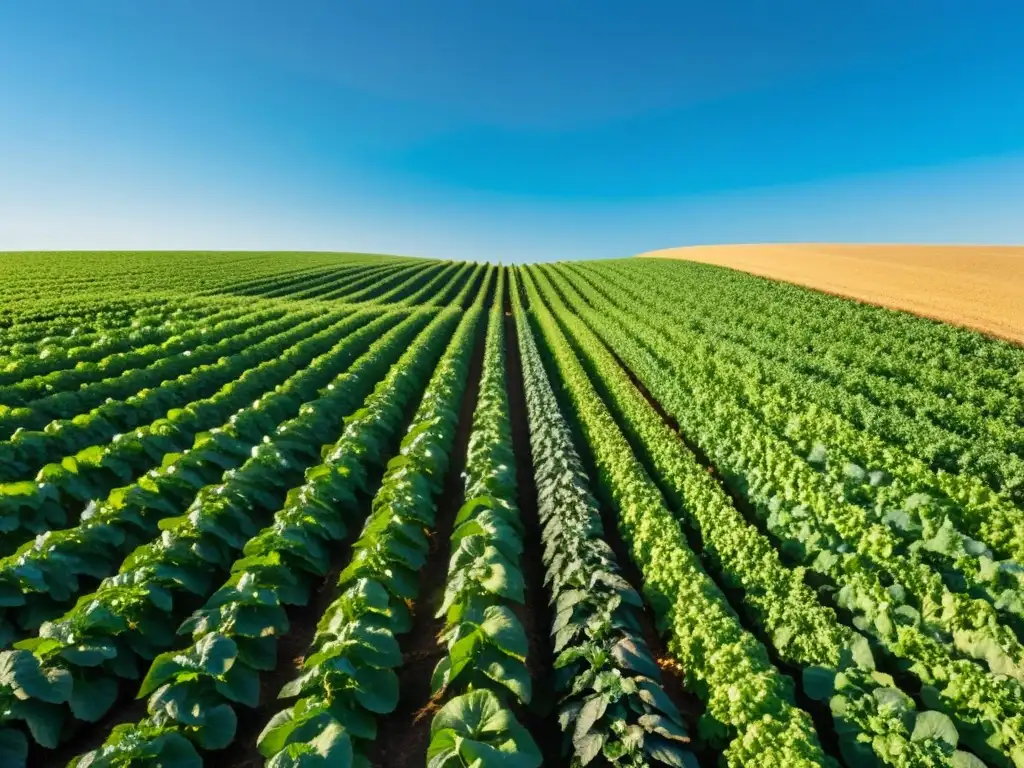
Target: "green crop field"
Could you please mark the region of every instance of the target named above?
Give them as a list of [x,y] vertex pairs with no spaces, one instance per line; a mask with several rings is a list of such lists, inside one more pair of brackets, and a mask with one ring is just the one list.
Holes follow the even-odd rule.
[[621,260],[515,267],[354,254],[298,253],[0,254],[0,766],[328,767],[531,768],[538,766],[932,766],[1024,768],[1024,349],[967,330],[708,265],[679,261]]

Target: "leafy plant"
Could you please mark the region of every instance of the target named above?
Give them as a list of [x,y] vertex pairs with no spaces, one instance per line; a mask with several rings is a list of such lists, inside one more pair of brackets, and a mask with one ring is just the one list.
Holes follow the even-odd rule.
[[[266,438],[241,468],[225,473],[221,485],[204,487],[185,516],[162,520],[163,536],[131,553],[116,576],[106,579],[96,593],[81,598],[75,607],[58,620],[43,624],[38,637],[18,643],[19,648],[33,652],[32,659],[43,669],[68,669],[75,681],[68,703],[77,718],[96,721],[115,700],[117,678],[137,678],[142,663],[174,644],[174,626],[181,617],[175,609],[175,596],[206,597],[212,592],[216,577],[230,568],[235,556],[258,531],[257,520],[286,500],[289,484],[315,457],[323,435],[333,432],[344,414],[350,413],[430,317],[430,312],[412,316],[383,336],[316,400],[303,406],[299,415],[275,429],[275,439]],[[75,703],[92,701],[85,709]],[[77,696],[79,689],[91,695]],[[98,690],[103,696],[89,698]]]
[[[688,681],[708,704],[700,723],[701,737],[725,747],[724,756],[729,764],[830,765],[808,715],[794,705],[790,681],[778,673],[769,661],[765,648],[742,628],[727,601],[688,546],[679,525],[600,398],[526,272],[526,286],[536,321],[558,372],[573,417],[594,458],[601,490],[612,504],[624,539],[643,579],[644,594],[659,620],[659,629],[667,636],[669,648],[686,670]],[[530,331],[518,291],[513,291],[522,338]]]
[[534,768],[542,763],[542,755],[529,734],[502,703],[499,697],[492,691],[485,689],[468,692],[452,699],[437,713],[431,723],[430,740],[427,755],[427,768],[462,768],[466,766],[501,766],[505,768]]
[[[926,707],[951,716],[962,741],[984,758],[1006,765],[1024,742],[1024,733],[1016,716],[1017,704],[1024,694],[1019,680],[1001,674],[1014,668],[1000,666],[1000,656],[1018,647],[1010,629],[999,624],[992,605],[951,591],[926,564],[900,554],[897,540],[887,526],[867,521],[863,509],[835,499],[809,462],[716,387],[700,383],[700,367],[680,362],[665,332],[638,321],[612,304],[602,303],[602,312],[584,311],[584,317],[715,462],[734,491],[746,497],[783,554],[825,577],[838,588],[824,592],[853,615],[854,626],[877,641],[875,646],[916,675],[932,695],[921,698]],[[990,673],[977,663],[960,657],[960,652],[985,661]]]
[[563,419],[528,326],[520,320],[519,337],[541,523],[544,565],[555,615],[551,633],[556,653],[557,686],[562,695],[559,720],[575,765],[587,765],[600,757],[612,765],[639,766],[658,764],[693,767],[696,758],[688,748],[689,735],[678,710],[661,686],[661,672],[643,640],[637,614],[643,607],[642,599],[619,572],[612,550],[604,540],[600,515],[568,425]]
[[352,560],[338,580],[343,593],[325,611],[300,676],[281,691],[281,698],[299,697],[296,703],[273,718],[258,740],[260,750],[273,764],[310,751],[314,742],[330,730],[344,739],[346,759],[365,763],[364,747],[377,736],[375,716],[392,711],[398,702],[397,678],[391,670],[402,661],[395,635],[411,627],[410,601],[415,599],[418,586],[417,572],[423,565],[428,548],[427,535],[434,525],[436,495],[440,492],[457,425],[458,407],[465,390],[469,362],[476,340],[483,298],[487,292],[485,283],[476,302],[462,320],[432,376],[397,454],[391,461],[372,504],[372,512],[353,548]]

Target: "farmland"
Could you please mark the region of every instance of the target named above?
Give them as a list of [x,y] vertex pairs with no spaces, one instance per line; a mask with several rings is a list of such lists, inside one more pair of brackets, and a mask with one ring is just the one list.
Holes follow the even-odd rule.
[[1020,343],[1024,342],[1024,268],[1024,248],[1012,246],[953,246],[810,244],[708,246],[668,249],[643,255],[662,258],[678,258],[724,266],[915,314],[972,328]]
[[514,267],[357,254],[280,253],[0,254],[0,766],[431,766],[889,766],[1024,767],[1024,349],[974,331],[710,265],[655,258]]

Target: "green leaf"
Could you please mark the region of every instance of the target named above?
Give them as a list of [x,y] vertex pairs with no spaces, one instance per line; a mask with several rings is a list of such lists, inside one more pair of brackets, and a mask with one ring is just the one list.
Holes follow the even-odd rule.
[[532,756],[518,751],[516,742],[508,741],[502,742],[496,746],[472,740],[465,740],[460,745],[459,753],[463,760],[470,765],[491,768],[527,768],[541,764],[532,762]]
[[162,741],[160,748],[160,768],[203,768],[203,762],[190,741],[182,733],[172,732],[160,737]]
[[658,735],[650,735],[644,739],[644,751],[652,758],[674,768],[699,768],[699,764],[693,752],[681,746]]
[[938,739],[948,744],[955,749],[958,742],[958,733],[951,719],[943,713],[934,711],[926,711],[918,713],[911,738],[914,742],[929,739]]
[[35,699],[13,702],[10,707],[12,715],[25,721],[28,726],[34,740],[40,745],[49,749],[55,749],[58,745],[64,718],[64,713],[60,705],[48,703]]
[[573,737],[573,742],[579,752],[582,744],[587,738],[593,726],[603,715],[606,710],[608,702],[606,698],[599,693],[588,698],[581,709],[576,719]]
[[218,633],[212,633],[202,638],[195,646],[195,651],[200,667],[210,675],[216,677],[223,676],[232,666],[237,656],[237,646],[233,640]]
[[879,711],[887,716],[898,716],[906,713],[915,711],[915,706],[912,699],[900,690],[895,688],[877,688],[872,691],[872,694],[878,703]]
[[372,626],[364,622],[360,622],[355,626],[353,632],[345,639],[358,641],[360,645],[357,655],[359,659],[376,667],[383,668],[393,668],[402,665],[402,654],[398,642],[390,630]]
[[18,768],[25,765],[28,753],[28,742],[23,733],[13,729],[3,728],[0,732],[0,765]]
[[60,655],[76,666],[85,667],[94,667],[102,665],[106,661],[113,658],[117,655],[117,649],[113,644],[105,643],[98,643],[92,644],[84,643],[79,645],[67,646]]
[[336,722],[332,722],[314,739],[310,743],[316,753],[324,758],[323,765],[327,768],[348,768],[353,764],[354,754],[351,738],[342,726]]
[[819,666],[810,666],[803,669],[802,677],[803,687],[808,697],[816,701],[827,701],[835,693],[835,682],[836,674],[834,670]]
[[475,691],[453,698],[436,714],[431,724],[431,734],[444,729],[451,729],[470,738],[480,739],[488,734],[500,733],[506,730],[514,719],[512,714],[492,691],[484,689]]
[[463,740],[453,729],[443,729],[432,734],[427,753],[427,768],[460,768],[463,764],[458,754],[458,749]]
[[360,669],[356,675],[360,686],[356,691],[356,698],[360,705],[372,712],[379,714],[387,714],[393,711],[397,705],[399,695],[397,675],[390,669]]
[[957,749],[952,756],[951,760],[953,768],[986,768],[986,764],[980,759],[974,755]]
[[489,547],[498,556],[489,558],[486,569],[477,579],[478,583],[486,590],[491,593],[520,603],[524,602],[524,592],[525,588],[522,573],[512,564],[494,547]]
[[663,738],[678,742],[689,742],[689,737],[688,732],[684,726],[662,715],[656,714],[648,714],[640,717],[638,721],[641,726],[647,731],[658,735]]
[[435,717],[431,725],[431,739],[427,753],[427,765],[431,768],[468,765],[491,768],[536,768],[541,765],[542,757],[533,739],[504,706],[493,692],[482,689],[451,699]]
[[524,628],[510,608],[504,605],[493,605],[486,608],[484,614],[484,620],[479,627],[487,636],[491,642],[503,652],[521,660],[525,660],[528,650],[528,642]]
[[[869,643],[866,637],[860,634],[855,632],[852,639],[848,650],[850,657],[850,665],[859,667],[864,669],[873,670],[876,668],[875,660]],[[846,649],[842,654],[846,655]]]
[[839,741],[840,752],[845,763],[850,766],[875,766],[878,762],[870,743],[859,742],[855,737],[841,737]]
[[216,690],[230,700],[251,707],[256,707],[259,703],[260,685],[259,672],[242,665],[233,665],[225,674],[222,680],[218,680],[215,684]]
[[77,719],[87,722],[97,722],[112,707],[118,696],[118,685],[116,680],[106,677],[101,677],[91,680],[79,679],[75,680],[70,701],[71,710]]
[[205,711],[205,722],[197,731],[197,742],[202,749],[213,750],[223,749],[229,746],[234,739],[237,728],[237,715],[229,704],[221,704]]
[[451,657],[447,654],[439,660],[431,676],[431,693],[435,696],[444,690],[450,681],[451,671]]
[[671,719],[681,719],[678,709],[661,686],[652,680],[639,678],[636,680],[637,686],[637,696],[646,704],[659,710]]
[[645,645],[635,642],[632,638],[624,637],[611,649],[611,656],[618,661],[621,666],[656,680],[660,679],[660,670],[648,651]]
[[72,678],[66,670],[53,670],[51,674],[44,674],[38,658],[30,652],[23,650],[0,651],[0,686],[22,691],[29,697],[45,702],[58,703],[67,701],[72,691]]
[[600,753],[608,734],[599,732],[592,733],[588,732],[586,735],[579,739],[574,739],[573,744],[576,755],[581,765],[587,765]]
[[522,661],[510,657],[493,648],[488,648],[470,665],[480,670],[483,674],[507,688],[524,704],[530,703],[532,692],[532,683],[528,670]]
[[492,496],[479,496],[474,498],[466,500],[458,512],[454,524],[456,528],[465,521],[472,518],[479,511],[485,509],[491,509],[499,504]]
[[269,757],[284,749],[288,742],[288,737],[298,726],[292,708],[288,708],[274,715],[257,738],[257,747],[263,757]]
[[174,677],[182,668],[176,659],[178,651],[169,651],[161,654],[154,658],[137,694],[137,698],[145,698]]

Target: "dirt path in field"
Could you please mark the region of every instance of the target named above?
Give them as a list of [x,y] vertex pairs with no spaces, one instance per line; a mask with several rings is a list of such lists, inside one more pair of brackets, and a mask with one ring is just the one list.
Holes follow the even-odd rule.
[[1024,247],[824,244],[772,244],[686,247],[647,252],[639,256],[681,259],[723,266],[820,290],[826,292],[963,326],[1024,344]]

